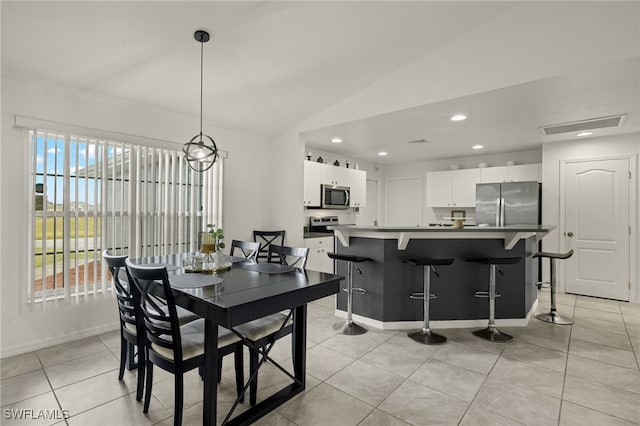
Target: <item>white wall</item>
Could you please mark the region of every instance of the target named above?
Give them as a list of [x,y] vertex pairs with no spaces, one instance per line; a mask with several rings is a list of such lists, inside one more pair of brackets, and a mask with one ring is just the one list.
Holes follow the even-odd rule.
[[[198,131],[198,117],[187,117],[125,101],[58,87],[43,87],[31,82],[2,79],[2,140],[0,146],[0,184],[2,245],[0,258],[2,274],[0,286],[1,302],[1,357],[8,356],[117,328],[117,309],[112,295],[90,298],[82,303],[64,301],[31,307],[26,304],[26,286],[28,214],[27,210],[28,182],[27,164],[28,144],[21,129],[10,127],[13,114],[145,137],[176,141],[176,148]],[[227,239],[252,239],[252,229],[260,229],[270,224],[272,184],[267,179],[271,166],[265,159],[269,158],[269,143],[265,138],[223,128],[206,121],[203,129],[214,138],[220,149],[229,151],[229,158],[225,161],[224,210],[224,226]]]
[[[636,160],[636,169],[632,171],[632,188],[635,187],[636,213],[639,209],[638,200],[640,196],[638,188],[638,175],[637,158],[640,151],[640,133],[616,136],[593,138],[577,141],[549,143],[543,145],[542,195],[543,217],[543,223],[560,227],[560,173],[562,161],[581,159],[599,159],[620,156],[634,156]],[[638,257],[640,250],[638,243],[638,231],[640,223],[636,215],[636,220],[632,224],[632,242],[635,246],[635,258],[631,258],[632,278],[631,300],[640,301],[640,286],[637,273]],[[549,251],[557,251],[562,250],[559,231],[555,230],[543,239],[543,249]],[[562,274],[561,264],[558,273]]]

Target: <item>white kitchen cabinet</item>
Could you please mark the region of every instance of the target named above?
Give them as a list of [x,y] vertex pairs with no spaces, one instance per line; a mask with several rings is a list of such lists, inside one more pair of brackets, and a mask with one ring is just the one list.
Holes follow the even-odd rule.
[[480,179],[480,169],[475,168],[471,169],[431,172],[427,173],[427,192],[426,197],[428,207],[475,207],[475,185]]
[[480,168],[481,177],[480,182],[483,183],[508,182],[535,181],[541,181],[541,166],[540,162],[535,164],[529,164],[508,166]]
[[350,203],[351,207],[366,207],[366,172],[361,170],[349,169],[344,167],[304,160],[304,194],[303,205],[307,207],[320,207],[321,203],[321,184],[342,186],[351,188],[350,197]]
[[350,171],[350,184],[348,185],[351,189],[350,194],[350,207],[366,207],[367,192],[366,172],[361,170],[346,169]]
[[304,238],[304,246],[309,249],[309,254],[307,260],[306,269],[329,273],[333,273],[334,269],[334,264],[332,259],[328,257],[327,253],[333,251],[334,240],[334,236],[326,236],[328,237],[308,238]]
[[320,207],[321,197],[322,169],[324,164],[310,161],[304,161],[304,206],[315,207]]

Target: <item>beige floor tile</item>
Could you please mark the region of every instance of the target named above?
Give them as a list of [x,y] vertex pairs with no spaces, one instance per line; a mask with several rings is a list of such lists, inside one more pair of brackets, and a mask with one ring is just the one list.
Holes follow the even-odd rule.
[[124,376],[122,381],[119,381],[116,373],[112,371],[66,386],[56,389],[55,393],[62,408],[67,409],[72,415],[76,415],[82,412],[136,391],[136,379],[135,375],[128,374]]
[[77,359],[93,354],[104,352],[108,347],[97,337],[89,337],[38,351],[37,354],[41,361],[43,366],[47,367]]
[[416,382],[407,380],[382,403],[378,408],[408,423],[415,425],[425,425],[429,424],[440,425],[457,425],[467,409],[468,403],[440,392]]
[[623,323],[623,318],[621,313],[619,310],[616,313],[603,311],[595,309],[579,308],[581,307],[576,306],[575,310],[574,319],[577,323],[583,319],[599,320],[617,323]]
[[152,399],[148,413],[143,413],[143,403],[136,401],[134,394],[129,394],[92,409],[84,412],[76,416],[72,415],[68,422],[70,426],[102,426],[125,425],[129,426],[148,425],[152,425],[173,416],[157,400]]
[[612,300],[604,299],[600,298],[583,296],[579,296],[576,300],[576,307],[596,310],[605,312],[620,313],[621,311],[620,306],[620,302]]
[[577,339],[589,342],[618,348],[628,350],[633,350],[628,336],[585,328],[579,325],[574,325],[572,329],[572,333],[571,335],[572,339]]
[[332,350],[322,345],[318,345],[307,351],[307,372],[320,380],[325,380],[355,361],[355,358],[343,354]]
[[565,327],[558,325],[544,323],[533,318],[531,323],[535,324],[539,322],[546,326],[538,326],[534,325],[524,328],[505,328],[505,331],[515,336],[518,342],[567,353],[568,349],[570,336],[570,327]]
[[426,362],[411,375],[409,379],[449,395],[468,402],[472,401],[478,390],[486,378],[485,374],[478,373],[461,367],[443,362],[436,359],[431,359]]
[[559,426],[631,426],[637,424],[593,410],[589,408],[574,404],[567,401],[563,401],[561,410]]
[[523,424],[491,412],[477,407],[471,407],[466,413],[459,425],[460,426],[518,426]]
[[32,353],[23,354],[16,356],[5,358],[0,360],[0,365],[1,379],[20,375],[37,370],[42,368],[40,361],[35,352],[30,352]]
[[119,368],[119,362],[113,354],[108,350],[90,355],[45,368],[46,373],[53,389],[59,388],[106,372],[115,370]]
[[[184,376],[183,410],[188,408],[193,405],[202,402],[203,394],[203,383],[198,373],[197,369],[187,372]],[[152,390],[152,395],[166,407],[169,412],[173,414],[175,405],[175,383],[174,378],[153,385]],[[218,385],[218,392],[221,393],[220,388],[225,386],[229,382],[225,381]],[[154,374],[158,368],[154,367]]]
[[[577,297],[576,295],[568,294],[566,293],[556,292],[556,305],[563,305],[573,307],[576,305]],[[538,296],[539,304],[550,308],[550,289],[542,289],[538,291]]]
[[336,335],[336,333],[333,329],[331,325],[318,321],[308,322],[307,329],[307,341],[314,343],[320,343]]
[[509,359],[523,362],[554,370],[563,373],[565,369],[567,354],[560,352],[518,342],[512,342],[506,346],[502,356]]
[[575,324],[583,327],[605,332],[609,333],[620,334],[624,336],[628,335],[627,329],[623,321],[609,321],[600,319],[585,317],[581,317],[580,319],[576,319]]
[[461,343],[471,350],[474,350],[498,354],[502,353],[504,346],[487,341],[472,334],[472,332],[477,328],[469,329],[465,328],[463,329],[450,329],[442,330],[441,333],[446,336],[448,340],[444,345],[451,343]]
[[[430,352],[420,354],[409,352],[390,343],[386,342],[373,350],[362,357],[361,360],[369,364],[406,378],[410,375],[428,359],[430,355],[425,355]],[[432,348],[431,355],[437,351],[437,347],[429,346]]]
[[391,336],[381,333],[370,332],[360,335],[346,335],[338,334],[322,342],[321,345],[354,358],[357,358],[362,356],[369,352],[390,338]]
[[447,344],[440,346],[438,351],[433,356],[433,358],[442,361],[477,372],[485,374],[489,372],[494,365],[499,355],[498,354],[475,350],[474,348],[468,346],[464,343],[460,343],[448,342]]
[[102,334],[97,336],[103,343],[105,345],[110,348],[115,348],[120,349],[121,342],[120,337],[120,330],[118,329],[107,333]]
[[312,321],[329,317],[334,314],[334,309],[325,306],[314,304],[309,304],[307,311],[307,320]]
[[620,366],[625,368],[638,369],[638,366],[633,352],[629,350],[625,350],[584,341],[572,338],[569,353],[578,356]]
[[51,391],[49,383],[45,375],[43,370],[37,370],[22,375],[0,380],[1,387],[0,396],[0,402],[3,407],[10,404],[31,398],[38,395],[46,393]]
[[489,378],[483,385],[472,404],[472,408],[481,408],[522,423],[533,426],[557,425],[561,400],[514,384],[507,380],[498,380]]
[[296,426],[296,424],[291,421],[283,415],[276,411],[274,411],[257,421],[254,425],[261,426]]
[[408,424],[397,418],[389,414],[382,411],[376,409],[363,421],[358,426],[408,426]]
[[60,407],[52,391],[3,407],[1,420],[2,426],[13,425],[18,425],[22,426],[27,425],[31,426],[36,425],[49,425],[57,423],[64,422],[65,416],[69,416]]
[[640,423],[640,407],[638,394],[617,389],[578,378],[568,374],[565,380],[565,388],[563,396],[564,400],[583,406],[633,422]]
[[373,411],[373,407],[333,387],[323,383],[319,385],[299,398],[287,404],[281,411],[282,414],[299,426],[316,425],[334,425],[349,426],[358,424]]
[[379,404],[404,381],[404,378],[366,363],[358,360],[351,364],[328,379],[326,383],[365,402],[370,405],[375,406]]
[[579,377],[583,379],[640,394],[640,371],[629,369],[597,361],[570,355],[568,358],[567,369],[567,374]]
[[518,361],[512,360],[503,356],[496,364],[488,377],[494,379],[508,381],[509,383],[525,387],[556,398],[561,398],[563,389],[564,375],[557,371]]

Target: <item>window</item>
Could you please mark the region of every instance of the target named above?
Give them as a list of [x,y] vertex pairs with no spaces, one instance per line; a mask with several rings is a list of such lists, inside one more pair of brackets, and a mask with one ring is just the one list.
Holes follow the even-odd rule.
[[101,264],[101,252],[106,248],[117,254],[127,254],[133,258],[197,250],[197,233],[211,223],[221,225],[222,158],[207,173],[197,173],[188,168],[180,151],[68,134],[30,129],[32,193],[30,211],[31,225],[30,274],[28,295],[30,302],[92,295],[105,292],[111,287],[106,267]]

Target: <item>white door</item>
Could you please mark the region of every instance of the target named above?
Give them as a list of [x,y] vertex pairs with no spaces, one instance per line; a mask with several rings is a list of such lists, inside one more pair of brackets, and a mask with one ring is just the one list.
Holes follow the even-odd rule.
[[378,184],[377,180],[367,179],[366,182],[366,207],[360,208],[360,213],[357,218],[357,224],[361,226],[377,226],[379,223],[377,205],[378,207]]
[[630,179],[628,158],[567,163],[565,170],[565,219],[564,228],[565,248],[574,250],[574,255],[565,261],[566,292],[628,301],[630,293],[629,285],[630,277],[630,210],[629,197]]
[[385,218],[386,225],[391,226],[419,226],[422,222],[422,198],[421,179],[418,175],[417,177],[410,177],[390,178],[386,179]]

